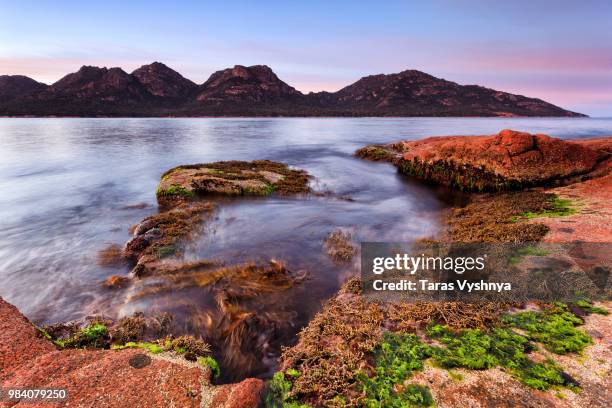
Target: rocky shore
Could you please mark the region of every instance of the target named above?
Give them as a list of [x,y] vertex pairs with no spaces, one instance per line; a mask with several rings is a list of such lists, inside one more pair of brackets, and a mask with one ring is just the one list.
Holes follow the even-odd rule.
[[[468,405],[472,407],[604,407],[612,405],[610,390],[612,324],[609,314],[610,268],[586,273],[606,288],[608,300],[594,304],[585,300],[567,304],[522,303],[400,302],[370,303],[360,295],[361,285],[358,279],[350,280],[300,334],[298,344],[286,350],[281,359],[281,370],[272,381],[273,399],[278,404],[307,404],[311,406],[428,406],[451,407]],[[446,227],[438,237],[424,237],[426,241],[457,242],[526,243],[523,262],[529,269],[531,260],[546,253],[537,250],[537,242],[575,242],[578,249],[581,241],[607,243],[612,239],[610,153],[612,138],[566,141],[540,135],[505,130],[493,136],[431,138],[362,148],[355,155],[368,160],[391,162],[402,173],[429,183],[444,185],[457,190],[473,192],[467,205],[449,209],[442,215]],[[582,255],[559,253],[559,258],[586,268]],[[611,262],[605,247],[602,252],[588,255],[589,261]]]
[[[71,400],[26,406],[93,406],[99,407],[148,406],[214,407],[397,406],[605,407],[612,405],[608,390],[612,387],[612,329],[609,300],[594,302],[586,298],[563,304],[492,302],[479,303],[439,302],[371,302],[362,297],[360,281],[351,278],[300,333],[298,344],[284,350],[275,376],[267,383],[254,377],[229,385],[213,385],[218,368],[205,339],[175,337],[165,329],[164,318],[138,315],[116,321],[97,318],[78,324],[35,328],[16,308],[0,299],[0,384],[4,387],[66,387]],[[443,212],[444,231],[437,237],[423,237],[424,241],[455,242],[530,243],[518,263],[529,268],[541,242],[610,242],[612,236],[612,137],[572,141],[508,130],[489,136],[452,136],[365,147],[356,152],[359,158],[393,163],[402,174],[471,193],[467,204]],[[256,364],[267,348],[265,334],[282,323],[282,313],[257,316],[256,304],[270,301],[269,294],[299,285],[305,276],[289,271],[280,260],[232,265],[210,259],[183,260],[184,247],[200,232],[199,226],[216,211],[215,197],[308,194],[310,177],[305,171],[264,160],[249,162],[221,162],[179,166],[162,175],[157,192],[160,209],[131,228],[132,237],[123,247],[104,250],[100,260],[126,262],[133,267],[129,275],[112,277],[105,284],[110,290],[150,279],[163,284],[146,286],[136,297],[189,287],[210,289],[217,311],[207,324],[230,353]],[[610,290],[610,269],[592,267],[598,259],[610,261],[606,250],[588,259],[574,254],[556,254],[582,267],[604,292]],[[348,262],[355,253],[350,234],[338,229],[321,246],[335,262]],[[25,406],[26,402],[12,402],[0,406]]]
[[0,402],[1,407],[92,407],[170,407],[257,407],[260,396],[264,389],[264,381],[256,379],[247,379],[237,384],[218,386],[211,385],[212,372],[210,367],[184,359],[172,352],[154,353],[138,348],[129,348],[117,350],[83,349],[61,349],[47,338],[14,307],[0,298],[0,382],[4,388],[66,388],[70,399],[59,402]]

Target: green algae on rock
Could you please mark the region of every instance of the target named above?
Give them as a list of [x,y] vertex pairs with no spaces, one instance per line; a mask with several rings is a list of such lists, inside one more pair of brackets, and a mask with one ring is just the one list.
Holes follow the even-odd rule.
[[[578,327],[586,322],[561,304],[530,305],[534,310],[514,310],[511,304],[490,303],[434,302],[369,303],[358,295],[358,280],[354,279],[345,284],[338,295],[331,299],[300,334],[298,344],[283,351],[279,371],[271,385],[273,400],[283,402],[289,407],[305,403],[314,406],[395,406],[402,407],[435,405],[445,384],[427,380],[445,370],[458,369],[467,382],[501,375],[505,384],[515,387],[509,394],[540,400],[548,397],[530,390],[550,390],[569,389],[572,394],[591,384],[582,384],[583,377],[575,377],[566,359],[580,359],[585,347],[594,343],[587,330]],[[487,395],[483,395],[483,404],[474,406],[487,406]],[[587,309],[591,302],[580,302]],[[448,374],[449,381],[457,382]]]
[[248,161],[227,161],[179,166],[169,170],[162,175],[160,183],[157,189],[157,197],[160,204],[166,204],[191,198],[199,194],[249,195],[266,196],[276,192],[283,195],[309,192],[308,184],[310,177],[305,171],[291,168],[285,164],[266,160]]

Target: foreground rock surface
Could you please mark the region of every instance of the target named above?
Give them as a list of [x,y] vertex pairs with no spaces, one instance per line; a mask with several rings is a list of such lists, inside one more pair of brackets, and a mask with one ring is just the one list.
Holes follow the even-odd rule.
[[573,177],[585,175],[595,170],[601,162],[609,160],[610,152],[606,148],[606,141],[585,143],[563,140],[540,134],[532,134],[510,130],[502,130],[499,134],[488,136],[456,136],[432,137],[415,141],[404,141],[386,146],[369,146],[358,151],[357,155],[366,159],[391,161],[404,173],[421,179],[467,191],[496,191],[514,189],[532,186],[569,182]]
[[263,380],[248,379],[240,383],[221,386],[210,385],[210,372],[194,363],[174,359],[161,355],[148,355],[151,362],[140,368],[135,368],[130,360],[147,352],[137,349],[113,350],[59,350],[49,341],[41,336],[36,329],[17,309],[0,298],[0,387],[67,388],[70,397],[65,401],[50,403],[13,402],[0,404],[0,406],[49,407],[171,407],[256,407],[264,388]]

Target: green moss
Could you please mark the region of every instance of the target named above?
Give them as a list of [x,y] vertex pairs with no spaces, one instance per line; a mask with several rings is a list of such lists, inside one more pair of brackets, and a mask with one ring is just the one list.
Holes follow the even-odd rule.
[[54,341],[55,344],[63,348],[103,348],[106,346],[106,342],[105,338],[108,332],[107,328],[104,324],[98,323],[94,323],[80,330],[68,339],[59,339]]
[[472,369],[485,369],[500,366],[504,368],[521,382],[529,387],[541,390],[545,390],[552,387],[563,386],[575,388],[576,386],[551,359],[541,363],[534,362],[527,357],[527,353],[535,348],[528,339],[506,328],[494,328],[488,333],[475,329],[469,329],[456,333],[451,331],[445,326],[435,325],[428,328],[428,335],[442,343],[445,347],[432,347],[433,357],[437,364],[445,368],[462,367]]
[[258,195],[265,196],[272,195],[277,189],[277,188],[274,184],[270,183],[265,183],[265,187],[253,189],[248,188],[244,188],[242,191],[243,195]]
[[435,405],[435,402],[428,387],[423,385],[415,384],[407,384],[404,388],[399,394],[399,398],[401,402],[397,407],[430,407]]
[[514,216],[512,220],[516,222],[522,219],[531,219],[545,217],[557,217],[568,216],[576,213],[576,209],[574,205],[571,200],[566,199],[562,199],[557,196],[552,196],[550,203],[552,205],[550,209],[545,209],[541,211],[537,212],[524,212],[518,216]]
[[308,408],[308,405],[300,403],[290,396],[290,392],[293,386],[292,382],[286,377],[284,372],[280,371],[274,374],[272,379],[269,381],[265,398],[264,399],[264,406],[267,408]]
[[204,356],[206,357],[198,357],[197,361],[201,366],[205,367],[210,368],[214,379],[219,377],[221,373],[220,368],[218,363],[213,357],[209,356]]
[[165,197],[178,196],[188,198],[194,197],[195,193],[186,189],[182,185],[174,184],[166,189],[162,189],[159,186],[156,191],[156,195],[159,197]]
[[525,256],[545,256],[551,254],[548,250],[532,245],[528,245],[520,248],[516,251],[515,255],[510,257],[509,260],[511,264],[516,264],[520,262]]
[[146,342],[128,342],[122,345],[111,345],[111,349],[115,350],[119,350],[131,348],[137,348],[146,350],[154,354],[158,354],[164,351],[164,347],[156,343]]
[[584,332],[574,327],[583,323],[581,319],[563,308],[563,310],[557,311],[542,311],[538,312],[532,311],[525,312],[504,316],[502,321],[510,326],[524,330],[530,339],[543,344],[546,349],[557,354],[566,354],[570,352],[581,352],[588,345],[592,343],[592,339]]
[[414,371],[422,370],[424,359],[430,355],[432,349],[420,341],[416,335],[405,333],[384,333],[382,344],[377,347],[374,353],[375,365],[375,374],[371,378],[363,373],[358,373],[358,377],[361,382],[366,395],[365,405],[371,407],[378,407],[382,406],[389,407],[430,406],[434,403],[430,393],[426,387],[415,385],[408,385],[399,392],[395,391],[398,384],[403,384],[406,379],[411,377]]
[[[499,365],[499,359],[493,353],[497,345],[493,343],[497,340],[478,329],[468,329],[456,334],[452,332],[445,326],[435,325],[428,328],[427,334],[431,337],[443,343],[446,347],[436,347],[432,349],[436,363],[445,368],[449,368],[460,367],[472,369],[485,369],[494,367]],[[517,345],[524,349],[523,345],[529,341],[521,336],[517,335],[514,339]]]
[[288,368],[285,373],[290,376],[295,378],[300,376],[300,372],[297,370],[293,368]]
[[462,381],[464,378],[465,377],[461,374],[457,372],[452,370],[448,370],[449,376],[455,381]]
[[39,327],[36,327],[38,331],[45,339],[53,341],[53,339],[51,335],[43,328]]
[[586,312],[590,314],[592,313],[596,314],[607,315],[609,314],[608,310],[605,309],[600,307],[592,306],[594,305],[590,302],[586,300],[579,300],[573,303],[579,307]]
[[157,248],[156,253],[157,257],[160,258],[164,258],[174,256],[178,250],[178,248],[174,245],[166,245],[168,246],[164,246]]
[[518,252],[520,255],[527,256],[545,256],[549,254],[550,252],[545,249],[537,247],[532,245],[527,246],[519,249]]

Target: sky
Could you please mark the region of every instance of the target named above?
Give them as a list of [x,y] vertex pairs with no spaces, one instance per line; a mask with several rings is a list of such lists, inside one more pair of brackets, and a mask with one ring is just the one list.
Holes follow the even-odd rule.
[[241,1],[129,1],[58,1],[0,0],[0,74],[23,74],[45,83],[52,83],[83,65],[118,66],[129,72],[144,64],[159,60],[197,83],[203,83],[214,71],[237,65],[267,64],[283,80],[303,92],[327,90],[335,91],[367,75],[415,69],[462,84],[474,84],[542,99],[572,110],[595,116],[612,116],[612,0],[557,1],[541,0],[370,1],[366,0],[340,1]]

